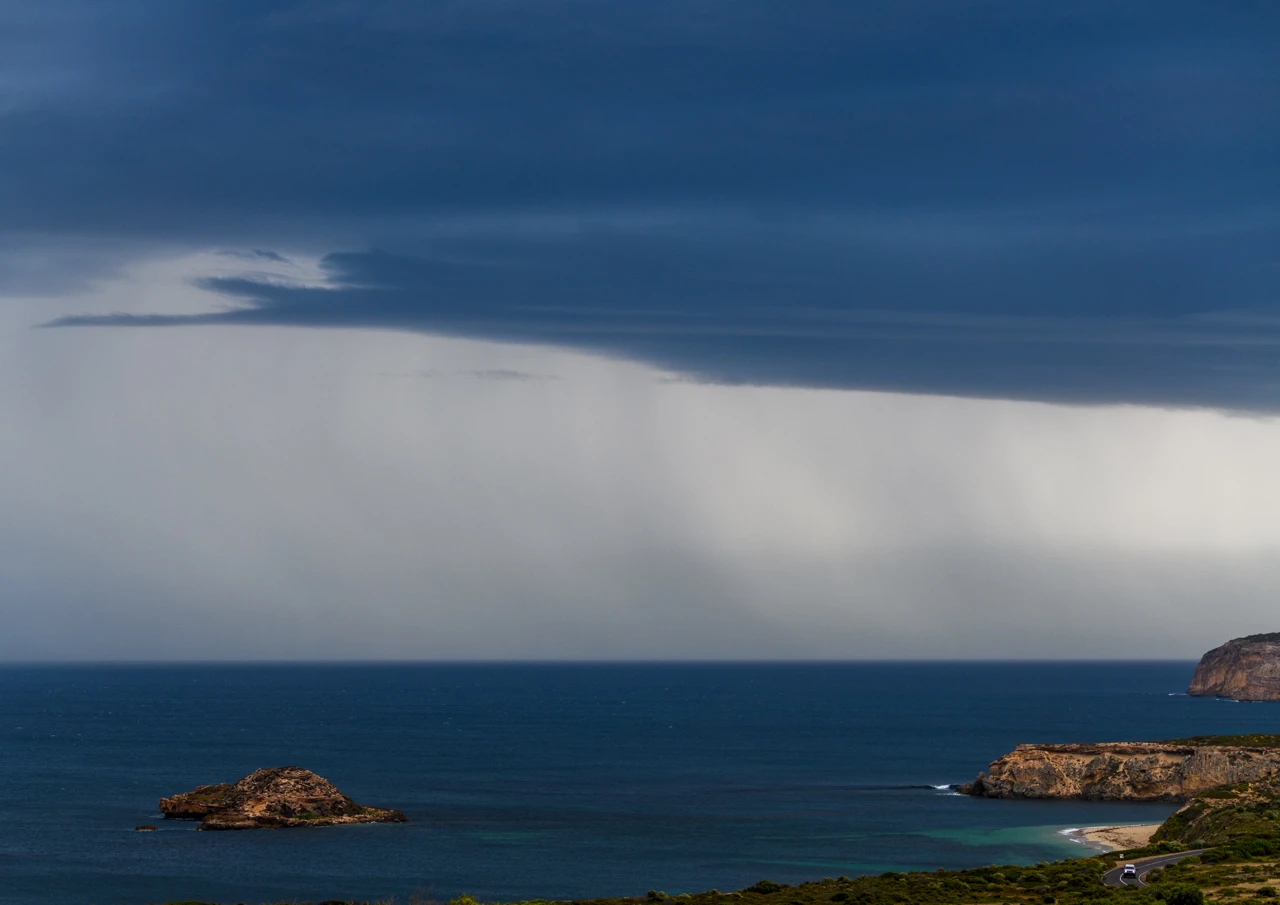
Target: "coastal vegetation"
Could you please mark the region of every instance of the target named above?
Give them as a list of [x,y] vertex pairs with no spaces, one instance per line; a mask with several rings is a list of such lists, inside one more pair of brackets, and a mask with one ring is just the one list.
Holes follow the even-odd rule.
[[1194,799],[1169,818],[1153,836],[1153,841],[1175,842],[1197,848],[1208,848],[1200,860],[1209,862],[1280,855],[1280,784],[1271,782],[1243,783],[1230,787],[1213,790]]

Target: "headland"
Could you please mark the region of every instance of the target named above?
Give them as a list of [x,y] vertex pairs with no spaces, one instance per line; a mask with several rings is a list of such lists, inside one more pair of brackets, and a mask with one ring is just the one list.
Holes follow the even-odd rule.
[[1206,736],[1157,742],[1128,742],[1069,744],[1023,744],[996,760],[972,782],[957,787],[958,792],[980,797],[1022,799],[1058,799],[1136,801],[1182,801],[1213,788],[1280,777],[1280,735],[1252,735],[1248,736]]
[[1252,635],[1232,640],[1206,653],[1201,659],[1188,689],[1189,695],[1223,697],[1241,701],[1280,701],[1280,633]]

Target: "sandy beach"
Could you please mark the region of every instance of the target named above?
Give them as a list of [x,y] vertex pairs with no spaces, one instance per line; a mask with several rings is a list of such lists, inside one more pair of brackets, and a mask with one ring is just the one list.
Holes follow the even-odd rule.
[[1090,827],[1077,830],[1073,834],[1088,844],[1107,851],[1144,847],[1161,824],[1151,824],[1149,825],[1133,825]]

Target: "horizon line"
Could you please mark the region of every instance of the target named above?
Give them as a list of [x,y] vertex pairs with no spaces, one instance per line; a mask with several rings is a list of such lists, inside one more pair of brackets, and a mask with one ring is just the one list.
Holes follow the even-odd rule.
[[1200,658],[1172,657],[1071,657],[943,658],[904,657],[900,658],[724,659],[678,659],[662,658],[577,659],[565,658],[498,659],[470,658],[431,659],[383,658],[345,659],[58,659],[0,660],[0,668],[40,667],[173,666],[649,666],[813,666],[946,664],[963,665],[1066,664],[1195,663]]

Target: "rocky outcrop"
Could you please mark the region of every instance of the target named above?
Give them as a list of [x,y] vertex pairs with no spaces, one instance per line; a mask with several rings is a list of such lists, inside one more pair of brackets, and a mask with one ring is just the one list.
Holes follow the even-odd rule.
[[1224,697],[1242,701],[1280,701],[1280,632],[1234,639],[1206,653],[1200,660],[1188,691],[1189,695]]
[[[1111,800],[1151,801],[1182,800],[1212,788],[1280,776],[1280,747],[1171,742],[1094,744],[1022,745],[997,760],[972,783],[956,787],[961,793],[992,798]],[[1262,743],[1276,743],[1275,737],[1257,737]]]
[[192,791],[161,799],[159,805],[166,819],[198,819],[202,821],[198,829],[208,830],[293,827],[378,822],[406,822],[404,814],[397,810],[360,806],[326,780],[307,770],[294,766],[261,769],[233,784],[201,785]]

